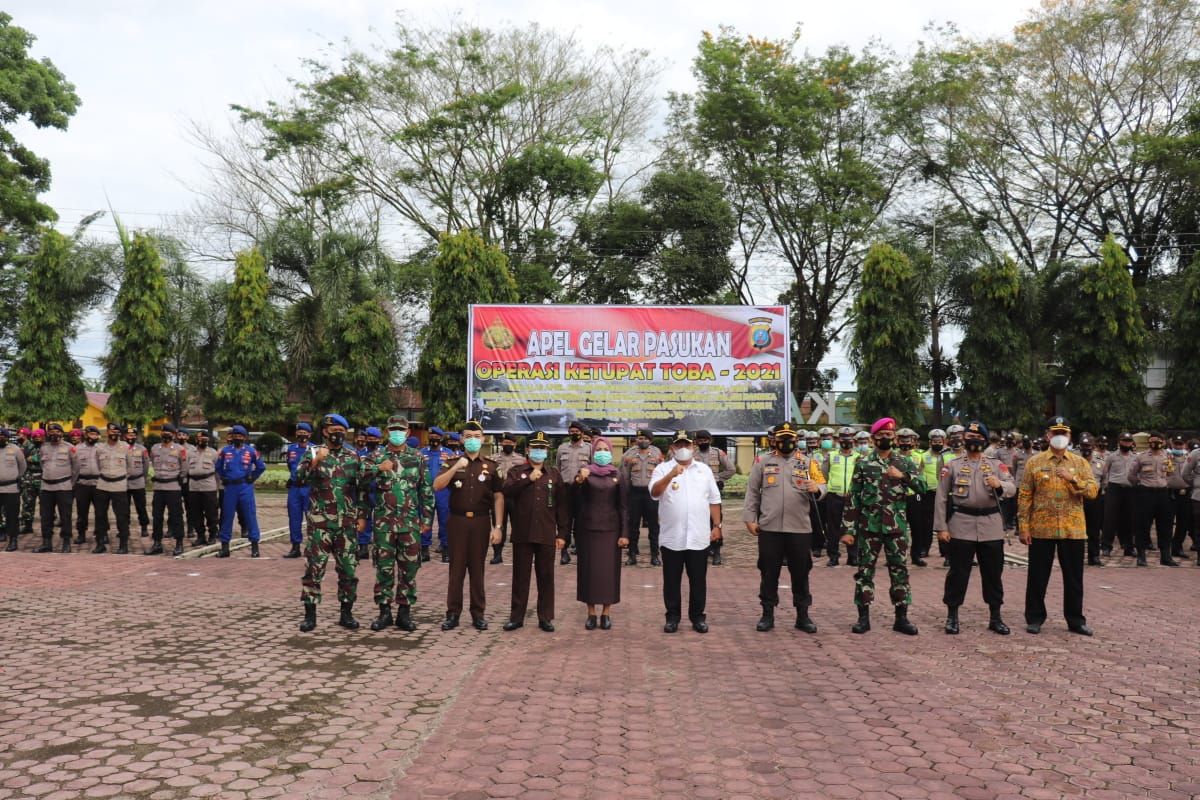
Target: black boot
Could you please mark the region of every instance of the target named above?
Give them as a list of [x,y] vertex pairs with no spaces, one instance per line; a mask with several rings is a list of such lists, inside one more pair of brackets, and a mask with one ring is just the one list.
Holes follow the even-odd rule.
[[107,541],[106,539],[104,540],[98,540],[95,546],[91,552],[94,554],[100,554],[108,552]]
[[260,543],[257,541],[251,541],[251,558],[258,558],[261,556],[259,547]]
[[712,566],[720,566],[723,562],[721,550],[719,549],[714,550],[712,554]]
[[373,632],[383,630],[389,627],[393,624],[393,619],[390,604],[384,603],[379,604],[380,613],[376,620],[371,623],[370,628]]
[[636,566],[638,562],[637,559],[637,554],[631,550],[627,552],[625,564],[628,566]]
[[493,556],[489,564],[497,565],[503,563],[502,554],[502,545],[492,545],[493,552]]
[[1000,635],[1009,635],[1010,631],[1009,627],[1002,620],[1001,615],[1000,606],[992,606],[990,610],[990,619],[988,629]]
[[907,618],[907,605],[897,605],[895,609],[895,621],[893,626],[893,630],[910,636],[918,634],[918,628]]
[[571,558],[568,549],[564,547],[561,552],[560,559],[560,565],[566,565],[571,562]]
[[155,538],[149,551],[145,551],[145,555],[159,555],[164,552],[161,540]]
[[217,555],[218,558],[229,558],[231,554],[230,551],[230,546],[229,542],[222,541],[219,553]]
[[[431,559],[430,554],[430,550],[429,546],[422,546],[420,550],[420,558],[421,562],[429,562]],[[298,549],[298,545],[294,546],[299,550]],[[287,557],[293,557],[292,555]]]
[[457,628],[459,624],[459,614],[447,612],[446,616],[441,624],[441,630],[448,631]]
[[85,535],[81,532],[77,532],[77,533],[74,539],[74,545],[82,545],[86,543],[86,539]]
[[443,549],[440,554],[441,562],[447,564],[450,562],[450,558],[448,549]]
[[857,634],[863,634],[871,630],[869,610],[869,606],[860,606],[858,609],[858,621],[852,625],[851,632]]
[[5,549],[6,552],[10,552],[18,550],[18,544],[17,535],[15,534],[8,538],[8,543]]
[[835,567],[839,565],[839,558],[840,558],[838,554],[833,554],[829,556],[827,563],[827,567]]
[[292,543],[289,552],[283,556],[283,558],[292,559],[301,558],[300,543]]
[[316,627],[316,604],[312,603],[304,603],[305,613],[304,621],[300,624],[299,629],[302,632],[310,632]]
[[796,609],[797,613],[796,619],[794,627],[806,633],[813,634],[817,633],[817,627],[810,617],[808,611],[807,607],[801,606]]
[[117,550],[115,552],[120,555],[124,555],[129,553],[128,542],[128,537],[119,537]]
[[202,547],[214,542],[210,542],[206,537],[204,532],[199,532],[196,537],[192,543],[194,547]]
[[359,544],[357,550],[357,558],[360,562],[369,560],[370,556],[369,545],[365,544]]
[[70,535],[62,537],[62,540],[59,552],[68,554],[72,552],[72,546],[71,548],[72,541]]
[[1170,555],[1168,550],[1162,550],[1160,553],[1160,564],[1164,566],[1174,567],[1178,567],[1179,565]]
[[144,524],[140,526],[140,538],[147,538],[149,535],[148,530],[148,526]]
[[172,557],[181,557],[184,553],[183,541],[178,539],[175,541],[175,545],[172,551]]
[[651,552],[651,566],[656,567],[661,567],[662,565],[660,556],[660,552],[655,550]]
[[1144,550],[1137,550],[1137,556],[1136,565],[1139,567],[1147,567],[1148,565],[1146,557]]
[[353,602],[342,602],[340,608],[340,616],[337,624],[349,630],[355,630],[359,628],[359,624],[352,614]]
[[54,552],[52,540],[52,536],[44,536],[42,545],[34,549],[33,553],[50,553]]
[[960,630],[958,615],[958,606],[948,606],[948,613],[945,625],[945,634],[955,635],[959,634]]
[[407,632],[414,632],[417,627],[411,616],[411,608],[405,604],[397,608],[395,620],[396,627]]
[[774,627],[774,610],[773,606],[764,604],[762,607],[762,615],[756,626],[756,631],[762,632],[771,631]]

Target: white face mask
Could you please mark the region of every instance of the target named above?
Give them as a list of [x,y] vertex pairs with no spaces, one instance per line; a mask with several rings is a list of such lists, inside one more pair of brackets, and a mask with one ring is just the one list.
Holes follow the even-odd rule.
[[1055,435],[1049,440],[1051,448],[1058,450],[1064,450],[1070,445],[1070,440],[1068,436],[1064,435]]
[[685,447],[676,449],[675,454],[675,461],[682,463],[692,460],[693,455],[691,448]]

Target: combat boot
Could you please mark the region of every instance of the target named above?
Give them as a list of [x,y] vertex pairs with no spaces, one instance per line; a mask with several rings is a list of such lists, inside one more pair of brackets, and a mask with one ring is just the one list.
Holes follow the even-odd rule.
[[365,544],[359,544],[357,548],[357,558],[360,562],[370,560],[370,554],[369,545]]
[[222,541],[219,553],[217,555],[218,558],[229,558],[231,554],[230,551],[230,546],[229,542]]
[[801,606],[796,609],[797,615],[794,627],[806,633],[813,634],[817,633],[817,627],[810,617],[806,606]]
[[128,541],[128,537],[119,537],[118,546],[115,552],[119,555],[125,555],[129,553]]
[[52,536],[43,536],[43,542],[39,547],[34,549],[33,553],[50,553],[54,552],[52,540]]
[[259,558],[261,554],[260,555],[259,541],[251,541],[251,552],[250,554],[251,558]]
[[353,602],[342,602],[338,625],[349,630],[355,630],[359,628],[359,624],[352,614]]
[[148,525],[140,525],[140,538],[146,538],[149,536],[148,529]]
[[634,551],[630,550],[627,554],[625,564],[628,566],[636,566],[638,562],[637,555]]
[[774,606],[763,604],[762,609],[763,613],[756,625],[756,631],[765,632],[772,630],[774,627]]
[[72,553],[71,542],[72,544],[70,535],[62,537],[60,549],[59,553]]
[[393,624],[393,619],[390,604],[386,603],[379,604],[380,613],[376,620],[371,623],[370,628],[373,632],[383,630],[389,627]]
[[863,634],[871,630],[870,619],[869,606],[860,606],[858,609],[858,621],[852,625],[851,632],[857,634]]
[[304,602],[305,614],[305,618],[298,628],[302,632],[310,632],[316,627],[316,604]]
[[958,615],[958,606],[948,606],[948,615],[945,624],[945,634],[955,635],[959,634],[960,630]]
[[283,556],[283,558],[292,559],[301,558],[300,543],[292,543],[291,548],[288,553]]
[[181,557],[184,553],[184,549],[183,544],[181,540],[176,540],[175,546],[172,551],[172,557]]
[[493,545],[493,556],[489,563],[494,565],[503,564],[502,553],[502,545]]
[[98,540],[95,546],[91,552],[94,554],[100,554],[108,552],[107,541],[105,540]]
[[144,553],[149,556],[162,554],[164,552],[161,540],[157,539],[153,541],[151,549]]
[[[429,562],[431,559],[429,546],[421,546],[420,551],[420,562]],[[298,545],[294,545],[294,549],[298,552]],[[297,556],[288,556],[292,558]]]
[[86,543],[86,539],[85,535],[81,532],[77,532],[77,533],[74,539],[74,545],[82,545]]
[[15,534],[9,537],[7,546],[5,547],[5,551],[8,552],[16,551],[18,548],[18,544],[17,535]]
[[396,609],[395,624],[397,628],[409,632],[414,632],[417,627],[411,616],[411,608],[404,604]]
[[893,630],[910,636],[918,634],[918,628],[907,618],[907,605],[897,605],[895,609],[895,621],[893,626]]
[[193,542],[193,547],[200,547],[208,545],[210,542],[206,537],[204,532],[198,532],[194,541]]
[[1009,635],[1010,631],[1009,627],[1002,620],[1001,615],[1000,606],[992,606],[990,609],[990,619],[988,629],[1000,635]]

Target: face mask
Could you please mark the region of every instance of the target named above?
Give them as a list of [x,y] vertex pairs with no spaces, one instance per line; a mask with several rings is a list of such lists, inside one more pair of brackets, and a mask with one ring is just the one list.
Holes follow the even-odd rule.
[[710,443],[705,443],[699,444],[699,452],[707,452],[710,448]]
[[609,466],[612,462],[612,453],[609,451],[598,451],[594,454],[593,459],[594,463],[601,466]]
[[1158,450],[1162,448],[1162,442],[1150,442],[1149,446],[1153,450]]
[[111,444],[115,444],[119,438],[119,434],[115,433],[110,433],[107,438]]
[[405,430],[392,430],[388,432],[388,439],[390,444],[394,446],[399,446],[404,445],[407,437]]
[[981,452],[985,449],[985,443],[981,441],[973,441],[966,441],[966,449],[970,452],[976,453]]
[[856,447],[856,450],[861,454],[867,454],[870,450],[869,445],[865,444],[861,444]]
[[636,444],[638,448],[643,450],[648,449],[650,443],[647,441],[640,441]]
[[881,451],[888,451],[892,448],[893,440],[886,438],[882,438],[877,440],[876,447]]
[[205,449],[209,443],[207,439],[199,439],[197,446],[199,449]]
[[1050,440],[1050,447],[1056,450],[1064,450],[1070,445],[1070,438],[1064,435],[1055,435]]
[[1132,448],[1132,445],[1122,443],[1118,446],[1121,452],[1130,452]]
[[515,446],[513,445],[503,445],[502,450],[504,454],[511,454],[514,452]]
[[796,442],[787,440],[782,440],[777,442],[777,447],[780,453],[785,455],[793,453],[796,448]]
[[822,450],[832,450],[834,445],[832,439],[822,439],[820,445]]
[[[245,443],[245,439],[241,438],[235,438],[230,440],[234,447],[238,448],[242,447]],[[331,435],[331,441],[334,435]]]
[[365,445],[365,450],[372,451],[376,450],[380,443],[378,442],[374,442],[368,441]]
[[328,443],[330,447],[337,448],[342,447],[345,441],[345,434],[340,432],[337,432],[328,434]]
[[906,451],[910,451],[912,448],[912,444],[907,442],[898,444],[899,449]]
[[546,459],[548,454],[547,450],[538,448],[540,449],[531,449],[528,455],[530,462],[534,464],[542,464]]
[[841,449],[845,450],[849,450],[853,448],[853,440],[841,440],[840,445]]
[[1090,446],[1080,446],[1080,453],[1085,457],[1089,457],[1093,452],[1093,448]]
[[798,441],[796,444],[796,449],[802,452],[807,450],[807,441]]
[[435,449],[441,447],[441,440],[437,439],[429,439],[429,446]]
[[463,446],[466,452],[470,454],[478,453],[482,447],[483,442],[481,438],[469,438],[464,441]]
[[1172,455],[1177,456],[1182,456],[1186,454],[1185,450],[1179,448],[1175,448],[1170,451]]
[[577,433],[571,433],[570,436],[571,441],[576,442],[580,441],[582,438],[582,433],[575,432]]
[[939,453],[944,450],[944,444],[936,443],[931,444],[931,450],[936,453]]
[[685,447],[676,449],[675,454],[675,459],[677,462],[684,463],[689,461],[692,459],[693,455],[691,448]]
[[49,442],[56,444],[62,442],[62,435],[56,433],[49,436]]

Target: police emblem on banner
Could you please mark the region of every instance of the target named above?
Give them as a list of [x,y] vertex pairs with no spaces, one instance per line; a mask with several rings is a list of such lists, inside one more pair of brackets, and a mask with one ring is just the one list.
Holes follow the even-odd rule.
[[749,319],[749,327],[750,343],[753,348],[760,350],[765,349],[771,345],[772,339],[772,319],[768,317],[758,317]]
[[490,349],[497,350],[502,350],[510,348],[514,345],[515,341],[514,336],[510,329],[500,321],[496,320],[484,330],[482,339],[485,346]]

